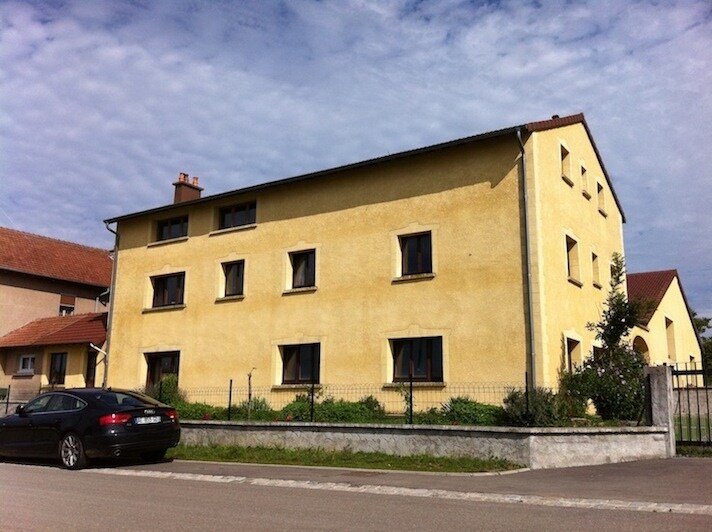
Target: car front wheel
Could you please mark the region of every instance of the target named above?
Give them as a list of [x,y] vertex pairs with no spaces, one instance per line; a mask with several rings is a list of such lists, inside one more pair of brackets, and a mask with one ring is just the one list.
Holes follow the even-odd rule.
[[84,468],[87,464],[87,459],[81,439],[75,433],[67,433],[62,439],[60,443],[59,453],[62,464],[65,468],[74,470]]

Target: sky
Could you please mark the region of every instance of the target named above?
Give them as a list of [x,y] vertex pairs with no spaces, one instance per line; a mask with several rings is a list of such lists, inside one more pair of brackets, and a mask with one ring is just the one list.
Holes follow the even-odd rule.
[[205,196],[560,115],[584,113],[626,215],[625,248],[629,272],[678,269],[690,306],[701,315],[712,317],[712,149],[712,3],[708,1],[523,1],[401,0],[188,1],[0,1],[0,225],[99,247],[113,247],[113,236],[102,223],[104,219],[169,204],[178,172],[200,177]]

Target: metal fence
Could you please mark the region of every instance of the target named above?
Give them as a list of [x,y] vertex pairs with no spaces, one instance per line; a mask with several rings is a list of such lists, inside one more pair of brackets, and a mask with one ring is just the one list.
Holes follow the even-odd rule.
[[693,362],[675,365],[672,370],[673,380],[673,393],[675,404],[675,427],[676,439],[679,444],[706,445],[712,445],[712,411],[711,407],[712,399],[712,387],[704,386],[705,375],[702,365]]

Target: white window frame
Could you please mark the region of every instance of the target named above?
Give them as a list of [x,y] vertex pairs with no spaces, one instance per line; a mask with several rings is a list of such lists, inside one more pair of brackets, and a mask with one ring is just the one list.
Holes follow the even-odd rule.
[[[34,354],[27,354],[19,356],[18,365],[18,369],[17,373],[23,375],[34,375],[35,371],[36,355]],[[24,362],[26,361],[31,361],[31,368],[23,368]]]

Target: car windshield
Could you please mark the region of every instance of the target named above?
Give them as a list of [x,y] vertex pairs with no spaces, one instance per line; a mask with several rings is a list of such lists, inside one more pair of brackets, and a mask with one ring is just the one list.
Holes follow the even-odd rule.
[[100,401],[108,405],[117,406],[121,408],[132,407],[153,407],[158,406],[156,402],[148,397],[113,391],[102,391],[95,397]]

